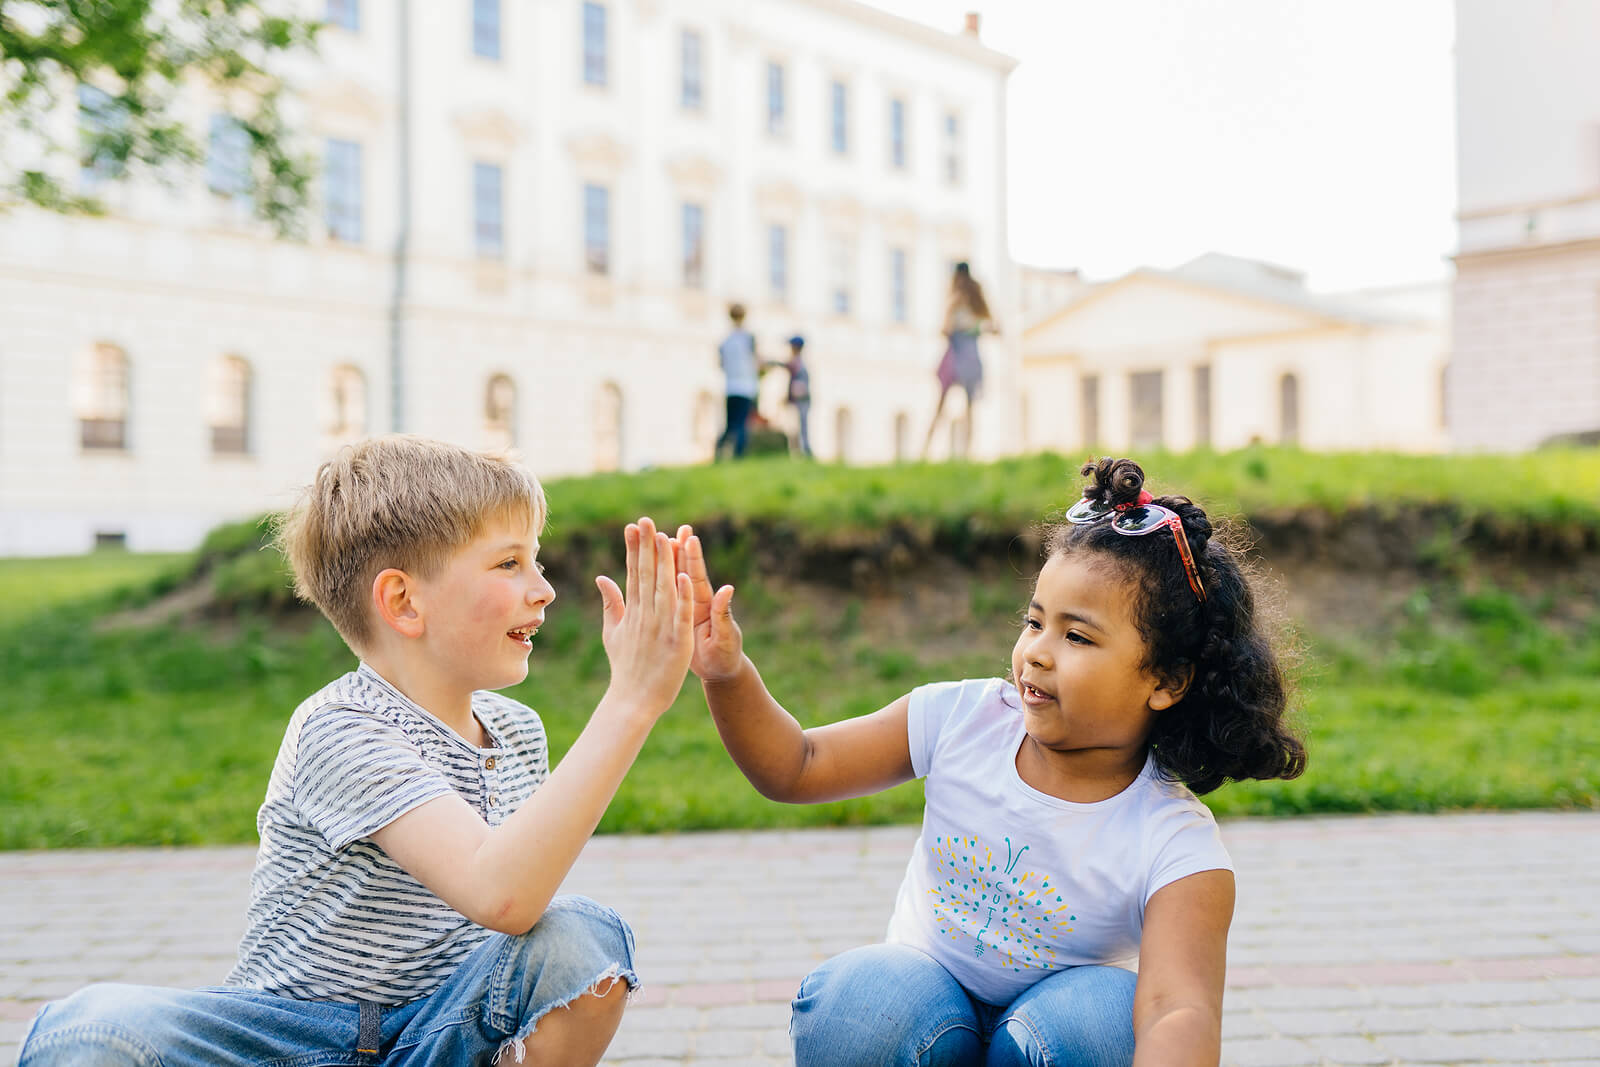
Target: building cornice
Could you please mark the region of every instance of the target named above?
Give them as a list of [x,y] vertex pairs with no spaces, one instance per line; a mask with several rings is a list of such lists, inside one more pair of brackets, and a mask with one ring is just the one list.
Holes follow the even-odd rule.
[[1017,59],[986,46],[974,36],[944,32],[919,22],[901,17],[853,0],[790,0],[796,5],[821,11],[890,33],[918,44],[931,47],[988,68],[1002,75],[1008,75],[1019,64]]
[[1593,202],[1600,201],[1600,189],[1563,197],[1524,201],[1492,206],[1480,207],[1458,211],[1455,216],[1458,221],[1470,221],[1507,215],[1518,215]]
[[1558,256],[1600,252],[1600,237],[1589,237],[1569,241],[1534,243],[1494,248],[1478,249],[1468,252],[1459,252],[1449,258],[1460,267],[1483,263],[1546,258]]

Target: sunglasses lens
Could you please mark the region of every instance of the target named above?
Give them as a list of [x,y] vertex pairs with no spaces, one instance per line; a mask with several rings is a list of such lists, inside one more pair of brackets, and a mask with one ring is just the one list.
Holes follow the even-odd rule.
[[1163,522],[1170,513],[1165,508],[1147,507],[1133,507],[1119,513],[1112,521],[1112,526],[1125,533],[1144,533],[1156,528]]
[[1086,499],[1082,499],[1065,514],[1068,522],[1079,524],[1090,523],[1103,518],[1111,509],[1100,503]]

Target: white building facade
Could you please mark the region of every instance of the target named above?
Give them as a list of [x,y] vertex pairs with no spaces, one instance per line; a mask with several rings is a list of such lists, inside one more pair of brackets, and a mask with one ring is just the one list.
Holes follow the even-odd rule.
[[1600,50],[1600,5],[1550,0],[1505,4],[1492,0],[1456,0],[1456,59],[1459,241],[1454,288],[1454,352],[1448,382],[1449,416],[1455,445],[1472,450],[1521,450],[1569,435],[1600,434]]
[[1084,287],[1063,306],[1030,324],[1024,338],[1025,447],[1075,453],[1095,447],[1135,454],[1147,449],[1238,448],[1259,442],[1325,450],[1437,451],[1446,447],[1442,385],[1449,347],[1445,283],[1341,294],[1312,294],[1296,272],[1261,262],[1212,253],[1172,270],[1139,269],[1117,279]]
[[[558,0],[415,3],[403,28],[391,2],[328,0],[320,56],[293,73],[295,122],[322,163],[315,218],[306,241],[276,240],[251,218],[229,173],[226,102],[197,95],[183,103],[196,127],[214,130],[208,167],[175,191],[147,181],[103,185],[109,216],[77,219],[28,210],[0,218],[0,555],[72,553],[108,541],[139,550],[190,547],[215,523],[283,505],[333,449],[362,435],[400,429],[487,447],[515,446],[541,476],[705,461],[723,422],[722,379],[714,355],[730,301],[745,303],[763,358],[783,358],[790,333],[804,334],[813,375],[812,439],[821,459],[884,463],[910,454],[934,408],[941,323],[951,264],[969,260],[1003,322],[1014,317],[1015,283],[1005,244],[1005,85],[1014,61],[981,45],[975,31],[947,35],[846,0]],[[1010,451],[1020,395],[1020,339],[1003,335],[987,345],[986,408],[976,421],[978,455]],[[781,371],[765,387],[762,412],[783,418]]]

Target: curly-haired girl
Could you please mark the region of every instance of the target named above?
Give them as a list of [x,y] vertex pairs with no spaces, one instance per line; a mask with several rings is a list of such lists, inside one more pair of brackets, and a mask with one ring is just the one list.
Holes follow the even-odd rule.
[[[769,799],[808,804],[868,794],[916,777],[926,777],[925,818],[883,944],[860,947],[827,961],[805,978],[794,1001],[791,1030],[798,1067],[819,1064],[1217,1064],[1227,941],[1236,896],[1232,866],[1210,811],[1195,797],[1233,779],[1293,778],[1304,771],[1306,750],[1285,722],[1286,684],[1238,553],[1214,533],[1204,511],[1184,496],[1151,497],[1137,463],[1106,459],[1082,468],[1094,480],[1054,529],[1012,655],[1010,677],[924,685],[872,714],[804,731],[772,696],[747,656],[731,612],[732,586],[712,591],[698,539],[685,527],[678,535],[695,592],[696,638],[693,662],[724,744],[752,784]],[[1138,957],[1138,971],[1115,966]]]

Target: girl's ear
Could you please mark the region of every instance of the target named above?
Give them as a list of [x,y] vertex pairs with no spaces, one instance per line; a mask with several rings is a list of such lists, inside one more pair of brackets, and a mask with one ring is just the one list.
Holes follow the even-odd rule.
[[411,638],[420,637],[425,630],[421,606],[415,599],[415,583],[405,572],[396,568],[387,568],[374,577],[372,589],[372,601],[378,618],[382,623],[402,636]]
[[1157,684],[1147,701],[1149,708],[1154,711],[1164,711],[1181,701],[1194,678],[1194,665],[1184,666],[1178,673],[1168,677],[1157,676]]

